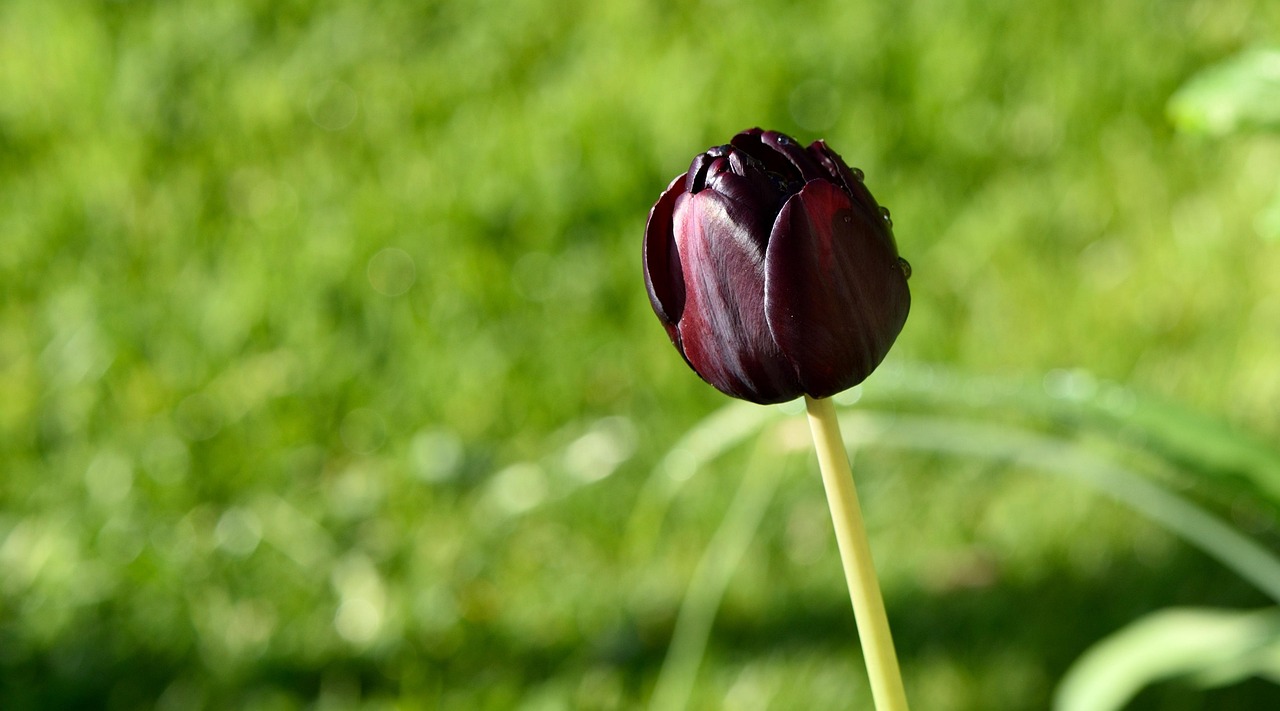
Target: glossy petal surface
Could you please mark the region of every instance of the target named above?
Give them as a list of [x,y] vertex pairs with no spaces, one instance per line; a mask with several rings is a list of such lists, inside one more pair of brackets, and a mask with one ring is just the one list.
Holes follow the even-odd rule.
[[673,232],[674,207],[677,199],[683,192],[685,176],[675,178],[650,212],[646,226],[643,248],[644,278],[648,295],[653,309],[674,340],[675,336],[674,326],[683,312],[685,297],[684,279]]
[[681,194],[676,203],[674,221],[677,250],[685,277],[685,306],[678,328],[683,355],[701,377],[727,394],[760,403],[773,403],[792,399],[802,394],[794,371],[774,341],[764,315],[765,248],[759,236],[751,233],[744,222],[735,218],[736,205],[712,189],[693,194]]
[[[855,175],[842,158],[823,141],[815,141],[809,148],[809,152],[832,174],[833,178],[853,199],[854,203],[860,206],[878,219],[881,208],[863,182],[860,171]],[[876,237],[896,254],[897,248],[891,226],[885,225],[885,229],[876,232]]]
[[860,382],[880,363],[903,326],[909,306],[905,262],[900,263],[889,219],[864,185],[861,171],[851,168],[821,140],[804,147],[785,134],[755,128],[736,134],[729,144],[712,147],[693,159],[686,173],[674,179],[650,212],[645,234],[644,271],[649,300],[673,343],[697,375],[727,394],[761,404],[790,400],[804,393],[823,398]]
[[767,252],[766,291],[766,314],[774,338],[797,373],[804,392],[815,397],[827,397],[861,382],[883,359],[905,322],[910,300],[906,279],[898,263],[898,253],[888,246],[879,216],[855,204],[849,195],[831,182],[815,179],[785,204],[775,223]]

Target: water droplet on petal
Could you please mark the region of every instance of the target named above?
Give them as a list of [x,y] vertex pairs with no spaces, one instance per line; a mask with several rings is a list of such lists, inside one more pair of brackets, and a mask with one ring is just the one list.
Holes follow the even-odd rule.
[[898,265],[906,279],[910,279],[912,272],[912,267],[906,259],[899,257],[898,260]]
[[879,209],[880,215],[888,227],[893,228],[893,223],[889,209],[885,207],[881,206]]
[[852,222],[852,216],[847,214],[846,213],[843,217],[843,222],[847,224]]
[[864,172],[860,169],[855,167],[851,169],[851,171],[854,178],[857,182],[864,182]]

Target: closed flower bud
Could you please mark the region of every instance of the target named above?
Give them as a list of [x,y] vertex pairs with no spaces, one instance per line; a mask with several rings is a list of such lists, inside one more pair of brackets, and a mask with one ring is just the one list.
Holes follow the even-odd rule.
[[880,364],[902,328],[909,310],[908,264],[899,257],[888,211],[878,205],[863,183],[862,171],[851,169],[821,140],[805,149],[785,134],[757,129],[741,132],[727,145],[712,148],[694,159],[687,173],[674,179],[650,212],[644,238],[644,275],[650,302],[673,343],[698,376],[728,395],[762,404],[782,402],[801,396],[827,397],[860,383]]

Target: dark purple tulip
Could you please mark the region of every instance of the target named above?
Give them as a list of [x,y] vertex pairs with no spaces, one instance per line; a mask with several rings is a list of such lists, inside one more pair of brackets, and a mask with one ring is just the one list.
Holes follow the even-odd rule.
[[756,128],[737,134],[728,145],[714,147],[694,159],[687,173],[674,179],[650,212],[644,238],[644,276],[651,304],[672,341],[696,373],[725,394],[762,404],[782,402],[801,396],[827,397],[860,383],[879,365],[904,325],[909,309],[908,264],[899,257],[888,210],[880,207],[864,185],[862,172],[851,168],[821,140],[805,149],[785,134]]

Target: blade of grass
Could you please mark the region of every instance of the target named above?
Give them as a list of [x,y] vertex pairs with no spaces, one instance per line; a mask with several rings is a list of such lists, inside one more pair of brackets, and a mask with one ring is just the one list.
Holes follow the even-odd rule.
[[1211,556],[1280,603],[1280,559],[1258,543],[1199,506],[1131,470],[1072,443],[1026,432],[1009,426],[969,422],[949,418],[897,415],[880,415],[863,411],[842,414],[839,421],[852,431],[869,434],[874,438],[860,443],[1006,461],[1033,469],[1060,474],[1086,485],[1140,513]]
[[648,560],[652,555],[652,551],[668,507],[683,485],[703,466],[757,433],[777,416],[776,408],[763,407],[743,402],[735,402],[717,410],[702,420],[676,443],[653,469],[641,489],[628,520],[622,548],[630,560]]
[[785,475],[792,457],[776,456],[778,448],[773,445],[774,438],[762,436],[722,522],[702,555],[679,610],[670,645],[648,707],[656,711],[676,711],[687,707],[716,614],[733,574],[746,552],[781,480]]
[[865,401],[873,405],[918,403],[936,412],[940,407],[973,409],[987,416],[1006,410],[1022,417],[1033,415],[1057,424],[1067,423],[1101,433],[1115,440],[1133,443],[1174,463],[1181,469],[1263,498],[1274,507],[1280,507],[1280,450],[1254,435],[1235,429],[1221,419],[1200,412],[1138,393],[1118,384],[1099,381],[1083,371],[1056,371],[1035,380],[962,374],[941,367],[899,363],[879,369],[874,382],[860,386]]
[[1158,681],[1182,677],[1206,687],[1233,683],[1252,675],[1273,677],[1280,672],[1280,610],[1270,609],[1245,611],[1214,609],[1178,608],[1158,611],[1136,621],[1092,646],[1070,668],[1055,692],[1055,711],[1118,711],[1145,687]]

